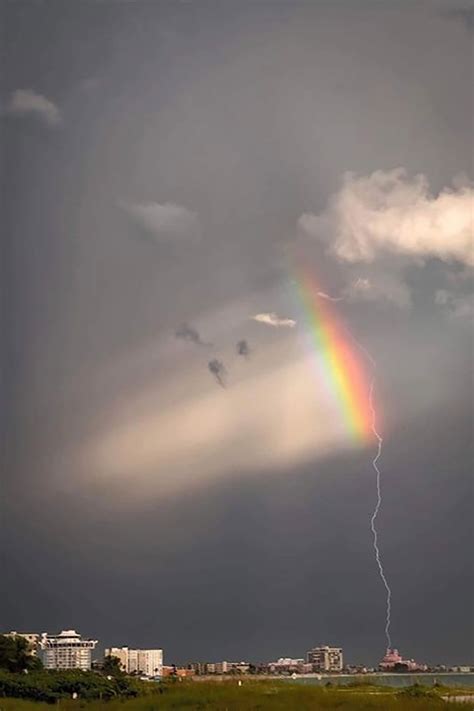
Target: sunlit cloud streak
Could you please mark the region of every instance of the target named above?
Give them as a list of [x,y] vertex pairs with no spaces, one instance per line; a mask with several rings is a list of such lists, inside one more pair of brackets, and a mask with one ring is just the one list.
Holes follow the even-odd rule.
[[342,301],[344,297],[341,296],[335,297],[328,294],[326,292],[318,291],[317,296],[323,299],[334,302]]
[[[263,470],[271,474],[290,464],[337,449],[351,446],[340,426],[336,413],[327,410],[325,395],[311,375],[313,371],[313,358],[294,351],[294,357],[288,362],[282,361],[278,350],[265,348],[265,352],[251,360],[223,397],[219,388],[208,386],[198,363],[175,377],[171,375],[167,386],[159,389],[149,386],[115,406],[101,426],[84,445],[82,458],[86,478],[93,471],[95,483],[141,482],[135,496],[159,495],[193,485],[198,487],[211,478],[222,478],[236,470],[255,472]],[[308,388],[308,377],[315,386]]]
[[273,312],[263,312],[265,313],[260,313],[253,316],[251,318],[256,321],[276,328],[283,327],[289,327],[291,328],[295,326],[297,322],[295,320],[288,318],[279,316]]

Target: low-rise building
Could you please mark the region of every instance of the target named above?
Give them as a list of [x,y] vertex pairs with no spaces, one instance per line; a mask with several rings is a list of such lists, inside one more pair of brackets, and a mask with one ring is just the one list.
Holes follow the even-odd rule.
[[250,663],[245,661],[235,662],[221,661],[223,662],[215,662],[215,673],[217,674],[244,673],[248,673],[250,667]]
[[341,672],[343,668],[343,655],[342,648],[331,647],[326,645],[322,646],[316,647],[307,652],[307,663],[312,664],[313,669],[312,670],[316,672]]
[[190,677],[194,675],[194,673],[192,669],[182,667],[178,667],[174,665],[168,666],[163,666],[163,677],[176,677],[181,678]]
[[345,671],[350,674],[367,674],[369,670],[368,669],[365,665],[359,664],[352,664],[350,665],[346,665]]
[[205,675],[206,673],[206,666],[207,666],[205,662],[192,662],[188,664],[186,668],[187,668],[191,675]]
[[280,658],[276,661],[268,663],[268,672],[272,674],[279,674],[304,673],[305,661],[301,658]]
[[387,648],[386,653],[379,665],[379,669],[382,671],[427,671],[427,666],[419,663],[412,659],[408,660],[402,657],[397,649]]
[[85,671],[91,669],[91,652],[97,646],[98,640],[83,639],[75,630],[63,630],[57,635],[49,635],[43,632],[39,640],[39,644],[43,664],[46,669],[80,669]]

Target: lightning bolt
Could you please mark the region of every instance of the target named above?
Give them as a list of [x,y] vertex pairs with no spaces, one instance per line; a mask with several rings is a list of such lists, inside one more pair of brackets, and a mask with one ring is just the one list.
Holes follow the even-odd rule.
[[377,418],[376,409],[374,403],[374,393],[376,381],[376,375],[377,363],[366,348],[356,341],[355,341],[359,348],[365,355],[371,364],[373,369],[373,376],[370,384],[369,393],[369,405],[371,413],[371,428],[377,443],[376,454],[372,461],[372,466],[376,474],[376,488],[377,498],[375,507],[370,520],[370,526],[373,537],[373,545],[378,571],[386,592],[386,615],[385,634],[388,648],[392,647],[390,631],[391,621],[391,604],[392,592],[386,576],[382,560],[378,543],[378,533],[376,525],[376,521],[382,504],[381,473],[378,463],[382,455],[383,445],[383,439],[377,429]]
[[378,542],[378,534],[376,526],[376,520],[382,503],[381,480],[381,473],[377,463],[382,455],[383,439],[378,432],[376,426],[376,412],[373,403],[373,395],[375,384],[375,378],[373,378],[370,387],[369,396],[369,400],[372,416],[372,430],[377,441],[377,449],[375,457],[372,461],[372,465],[376,473],[376,482],[377,498],[376,505],[370,520],[371,529],[373,536],[373,544],[375,555],[380,577],[386,590],[386,616],[385,633],[388,648],[392,647],[390,634],[391,616],[391,602],[392,592],[387,580],[381,558]]
[[[386,576],[378,543],[378,533],[376,525],[377,518],[382,504],[381,473],[378,463],[382,455],[383,445],[383,439],[377,428],[377,415],[374,403],[374,395],[376,380],[377,363],[370,353],[354,336],[348,329],[347,331],[349,336],[371,364],[373,374],[369,389],[369,405],[371,413],[371,428],[377,443],[376,453],[372,461],[372,466],[376,475],[376,491],[377,495],[376,504],[370,519],[370,526],[373,537],[373,547],[379,574],[386,592],[386,610],[385,633],[388,648],[392,647],[390,631],[391,621],[391,606],[392,592]],[[346,300],[344,296],[334,297],[323,292],[318,292],[318,297],[332,301]]]

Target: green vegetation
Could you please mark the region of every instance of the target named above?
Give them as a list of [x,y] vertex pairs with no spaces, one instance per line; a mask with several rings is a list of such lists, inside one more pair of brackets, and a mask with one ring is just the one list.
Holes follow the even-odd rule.
[[0,711],[49,711],[53,705],[64,711],[162,711],[172,710],[179,711],[263,711],[267,709],[278,711],[381,711],[432,711],[454,708],[440,697],[447,692],[443,687],[426,688],[417,684],[402,691],[376,686],[376,679],[356,680],[346,688],[329,684],[324,687],[281,680],[259,680],[251,676],[239,681],[235,678],[222,681],[203,681],[170,679],[160,683],[144,682],[124,674],[120,669],[119,659],[112,657],[106,658],[101,671],[50,671],[42,669],[41,662],[27,653],[27,644],[23,638],[11,638],[0,636]]
[[79,670],[63,671],[49,671],[44,669],[40,660],[28,653],[28,643],[24,638],[0,635],[0,698],[11,698],[3,703],[14,704],[8,708],[20,708],[19,698],[45,702],[49,704],[67,699],[71,700],[73,695],[82,700],[109,700],[118,698],[125,699],[149,694],[156,690],[152,685],[121,673],[119,660],[115,657],[107,657],[101,672],[84,672]]
[[[417,686],[401,691],[379,687],[363,688],[358,687],[344,688],[331,687],[327,688],[282,681],[244,679],[240,687],[236,679],[220,682],[175,681],[159,684],[147,683],[149,695],[129,699],[110,697],[106,700],[88,700],[82,695],[76,700],[63,698],[59,702],[59,708],[63,711],[77,711],[82,708],[88,711],[195,711],[262,711],[266,709],[280,711],[382,711],[432,711],[454,708],[451,704],[444,702],[435,690]],[[51,705],[44,703],[0,697],[0,711],[50,711]],[[102,679],[113,685],[118,681]]]
[[131,677],[122,676],[109,677],[93,672],[82,672],[78,670],[53,672],[43,670],[29,673],[13,673],[5,671],[0,671],[0,697],[8,697],[28,699],[53,703],[61,699],[71,698],[72,694],[77,694],[80,699],[100,699],[105,700],[120,697],[135,697],[151,691],[150,684],[145,683]]
[[102,672],[106,675],[114,676],[116,677],[122,675],[121,664],[120,666],[120,661],[117,657],[109,655],[105,657],[102,668]]
[[42,667],[41,661],[36,657],[29,654],[28,643],[23,637],[18,636],[12,637],[0,635],[0,669],[4,669],[11,672],[21,672],[25,670],[36,670]]

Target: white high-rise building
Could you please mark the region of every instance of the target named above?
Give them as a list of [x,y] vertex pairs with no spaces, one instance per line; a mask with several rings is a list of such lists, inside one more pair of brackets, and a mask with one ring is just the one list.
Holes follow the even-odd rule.
[[313,671],[330,672],[340,672],[343,668],[343,653],[341,648],[338,648],[326,646],[318,646],[307,652],[307,662],[313,664]]
[[41,651],[41,655],[44,667],[48,669],[72,669],[91,670],[91,652],[97,644],[97,640],[85,640],[74,630],[63,630],[57,635],[42,634],[39,643]]
[[128,647],[124,647],[118,648],[113,647],[105,650],[105,657],[112,656],[118,659],[120,663],[120,667],[122,671],[127,672],[129,671],[129,651]]
[[163,653],[161,649],[151,649],[147,650],[138,650],[138,663],[139,671],[146,676],[153,677],[162,676],[163,668]]
[[139,673],[139,650],[135,649],[129,649],[128,652],[127,664],[125,669],[127,673],[132,674]]
[[117,648],[113,647],[105,650],[105,656],[113,656],[119,659],[122,670],[130,674],[138,673],[150,677],[155,677],[162,676],[163,670],[163,649],[149,649],[145,650],[139,649],[131,649],[127,647]]

